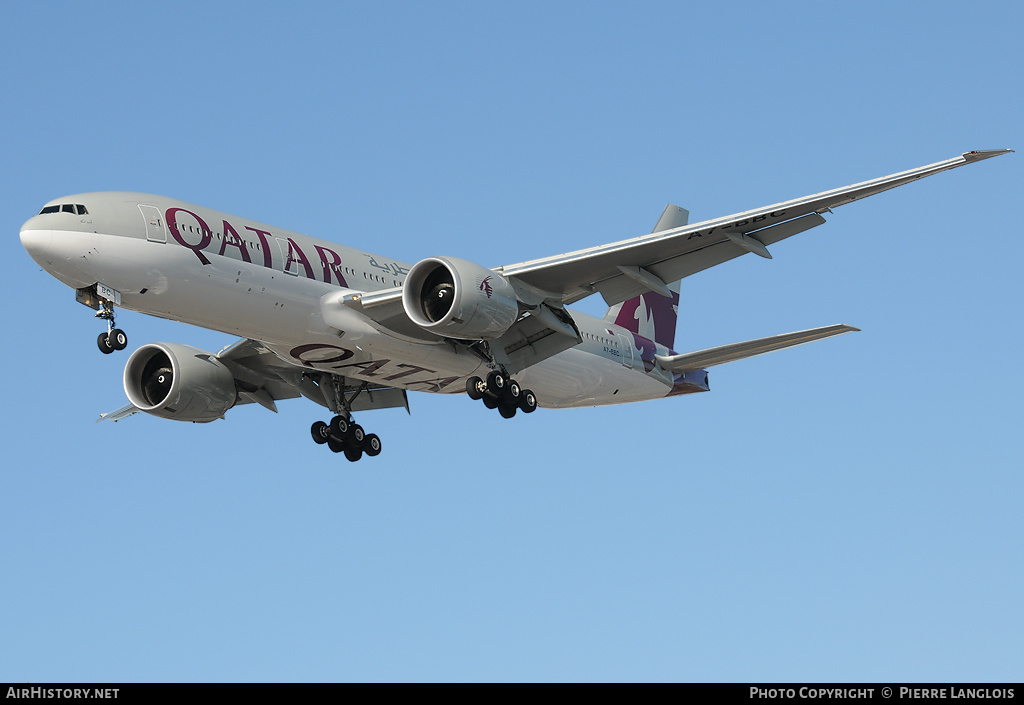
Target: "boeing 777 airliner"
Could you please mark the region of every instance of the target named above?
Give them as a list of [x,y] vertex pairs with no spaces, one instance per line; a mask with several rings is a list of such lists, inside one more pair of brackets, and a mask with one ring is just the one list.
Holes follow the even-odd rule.
[[[561,408],[634,402],[709,390],[707,367],[855,330],[841,324],[681,354],[673,350],[681,278],[746,254],[770,258],[768,246],[824,223],[824,214],[841,205],[944,171],[1012,151],[973,151],[948,160],[858,184],[691,225],[686,210],[670,204],[650,234],[574,252],[490,269],[460,258],[437,256],[412,264],[165,197],[129,192],[86,193],[52,200],[21,227],[21,241],[32,258],[108,322],[97,343],[104,354],[127,347],[127,337],[114,321],[118,307],[242,336],[240,340],[215,354],[177,343],[146,343],[128,357],[123,384],[131,405],[102,417],[116,421],[139,411],[180,421],[213,422],[237,404],[256,403],[276,412],[276,401],[301,395],[329,409],[334,418],[312,424],[312,438],[353,461],[380,453],[381,439],[353,422],[352,412],[408,405],[407,392],[464,393],[507,418],[542,407]],[[598,292],[610,308],[602,320],[568,309],[567,305]]]

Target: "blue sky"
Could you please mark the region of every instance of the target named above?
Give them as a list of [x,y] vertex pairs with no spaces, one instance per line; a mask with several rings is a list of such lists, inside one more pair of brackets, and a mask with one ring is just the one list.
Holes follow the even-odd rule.
[[[38,269],[17,241],[18,227],[51,197],[99,189],[160,193],[404,259],[453,254],[493,267],[643,234],[670,201],[703,220],[934,162],[973,149],[1022,147],[1020,3],[530,3],[54,3],[38,2],[5,8],[0,54],[3,256],[14,279],[8,283],[0,532],[0,681],[417,680],[1018,681],[1024,650],[1021,412],[1020,153],[969,166],[836,210],[827,225],[773,247],[773,261],[748,256],[684,280],[676,349],[684,351],[833,323],[857,325],[863,332],[712,369],[711,393],[638,405],[536,414],[507,421],[463,397],[411,396],[411,410],[364,413],[357,420],[385,442],[382,456],[353,465],[310,442],[308,428],[325,413],[307,401],[283,402],[277,416],[251,404],[208,426],[146,418],[96,425],[97,414],[123,406],[123,354],[102,357],[94,346],[100,326],[65,287]],[[229,336],[123,312],[131,346],[170,340],[217,351]]]

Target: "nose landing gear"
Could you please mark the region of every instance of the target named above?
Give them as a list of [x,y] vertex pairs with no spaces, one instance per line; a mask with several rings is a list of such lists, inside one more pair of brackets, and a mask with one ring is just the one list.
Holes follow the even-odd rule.
[[109,354],[116,350],[124,350],[127,346],[127,337],[123,330],[116,328],[115,321],[114,306],[112,302],[106,299],[101,299],[100,308],[94,316],[107,321],[107,333],[101,333],[97,339],[97,344],[101,352],[105,354]]

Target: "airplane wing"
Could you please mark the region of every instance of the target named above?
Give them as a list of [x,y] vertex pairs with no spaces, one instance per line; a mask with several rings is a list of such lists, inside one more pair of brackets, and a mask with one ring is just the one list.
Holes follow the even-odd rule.
[[599,291],[609,306],[646,292],[663,288],[669,283],[750,252],[769,258],[767,246],[826,222],[821,214],[839,206],[874,195],[928,176],[1013,151],[1005,149],[969,152],[948,160],[852,185],[708,221],[551,257],[500,267],[494,270],[557,297],[564,304],[569,304]]
[[[313,373],[283,360],[256,340],[241,339],[219,351],[216,356],[232,373],[238,396],[235,406],[252,403],[257,403],[271,411],[277,412],[276,401],[304,396],[318,404],[331,408],[333,403],[333,394],[320,387],[320,376],[331,376],[324,373]],[[342,378],[342,390],[350,400],[351,411],[359,411],[381,408],[404,407],[409,409],[405,390],[382,385],[372,385],[354,380],[349,381]],[[101,414],[97,421],[119,421],[141,411],[132,404],[112,412]]]

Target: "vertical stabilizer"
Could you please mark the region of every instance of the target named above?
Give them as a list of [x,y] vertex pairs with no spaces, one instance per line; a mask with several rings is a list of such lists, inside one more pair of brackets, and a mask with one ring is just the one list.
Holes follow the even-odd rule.
[[[610,307],[603,318],[670,349],[674,344],[677,315],[679,302],[680,280],[667,285],[671,293],[671,299],[651,291]],[[689,211],[678,206],[670,204],[665,208],[651,233],[682,227],[688,224]]]

